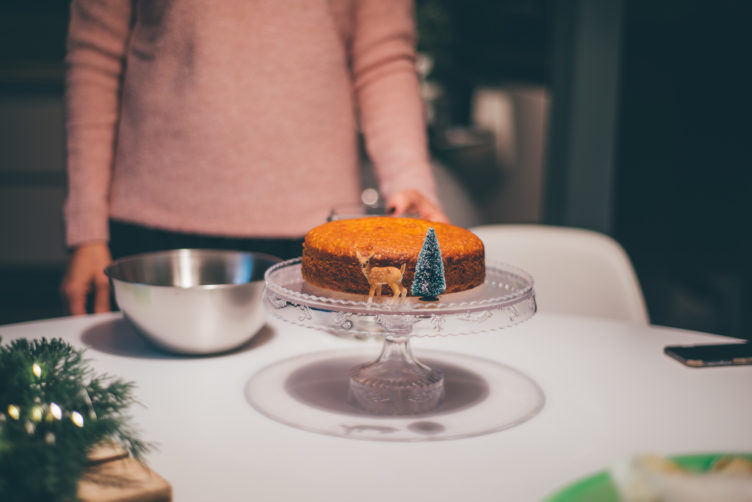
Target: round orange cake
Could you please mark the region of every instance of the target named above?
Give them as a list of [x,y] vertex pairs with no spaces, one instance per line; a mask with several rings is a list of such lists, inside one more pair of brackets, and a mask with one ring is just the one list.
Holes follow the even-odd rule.
[[[369,284],[362,270],[357,254],[367,256],[373,253],[370,263],[373,267],[400,267],[406,263],[402,283],[410,294],[416,263],[428,228],[433,227],[441,250],[447,293],[463,291],[479,285],[485,280],[485,259],[483,242],[470,231],[453,225],[411,218],[391,217],[366,217],[353,219],[344,219],[323,224],[306,233],[302,255],[302,275],[307,282],[316,286],[343,292],[369,294]],[[385,284],[383,294],[389,294],[392,290]]]

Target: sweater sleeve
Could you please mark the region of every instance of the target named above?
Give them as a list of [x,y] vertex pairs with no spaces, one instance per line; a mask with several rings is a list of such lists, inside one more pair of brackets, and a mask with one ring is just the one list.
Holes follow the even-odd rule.
[[417,189],[434,203],[439,203],[428,155],[424,113],[415,63],[415,22],[412,0],[362,0],[356,3],[350,53],[355,93],[367,150],[372,160],[382,193],[386,198],[404,189]]
[[65,99],[68,189],[64,210],[67,245],[73,246],[92,241],[108,240],[108,200],[119,112],[120,93],[126,48],[131,28],[132,0],[73,0],[67,42]]

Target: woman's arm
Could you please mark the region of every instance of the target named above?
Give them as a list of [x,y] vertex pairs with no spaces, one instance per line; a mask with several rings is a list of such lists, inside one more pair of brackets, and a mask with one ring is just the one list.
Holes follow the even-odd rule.
[[356,98],[367,149],[374,165],[376,175],[388,206],[398,213],[414,211],[427,218],[445,221],[446,217],[440,209],[428,153],[424,112],[415,63],[415,24],[413,3],[408,0],[362,0],[355,3],[354,23],[350,48],[351,68]]
[[130,0],[72,0],[71,13],[67,44],[67,66],[65,100],[67,147],[68,192],[64,210],[66,225],[66,238],[68,246],[76,246],[85,242],[108,240],[108,199],[118,120],[125,54],[131,26],[132,5]]
[[121,87],[126,49],[131,27],[132,5],[130,0],[72,0],[67,46],[67,66],[65,102],[66,118],[68,192],[64,210],[67,243],[73,250],[61,288],[64,299],[71,314],[85,314],[87,295],[94,293],[94,312],[109,311],[109,282],[103,271],[112,258],[108,246],[108,199],[119,114]]

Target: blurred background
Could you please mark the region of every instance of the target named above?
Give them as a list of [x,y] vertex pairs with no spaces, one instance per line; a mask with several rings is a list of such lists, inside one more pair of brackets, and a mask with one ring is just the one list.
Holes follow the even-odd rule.
[[[637,269],[653,323],[751,338],[752,278],[750,226],[752,185],[749,55],[752,1],[732,0],[416,0],[419,35],[419,65],[436,174],[444,206],[455,223],[466,226],[490,223],[538,223],[581,227],[609,234],[624,246]],[[69,4],[64,0],[32,2],[9,0],[0,3],[0,324],[63,315],[58,292],[66,261],[61,213],[65,190],[63,93],[64,53]],[[368,163],[364,160],[364,179],[369,183]]]

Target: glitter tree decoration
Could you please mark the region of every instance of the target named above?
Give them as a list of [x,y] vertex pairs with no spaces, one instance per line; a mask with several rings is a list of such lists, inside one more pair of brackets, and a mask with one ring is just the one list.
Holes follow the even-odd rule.
[[443,263],[441,252],[434,228],[430,227],[426,233],[422,248],[418,257],[415,273],[412,284],[412,296],[419,296],[421,300],[428,301],[434,301],[438,299],[438,296],[444,292],[446,288]]

